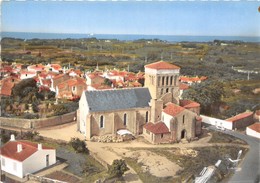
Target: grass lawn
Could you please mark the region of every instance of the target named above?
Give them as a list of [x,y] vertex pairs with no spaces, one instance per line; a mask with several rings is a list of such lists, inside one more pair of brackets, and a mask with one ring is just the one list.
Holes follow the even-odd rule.
[[245,145],[248,144],[244,141],[240,139],[234,137],[230,135],[226,134],[216,131],[211,131],[212,137],[209,141],[209,143],[227,143],[238,144]]
[[236,158],[239,150],[243,150],[243,157],[248,150],[248,149],[243,147],[233,146],[214,146],[210,147],[201,147],[189,149],[190,150],[194,150],[198,154],[194,157],[187,155],[181,154],[179,148],[158,148],[160,149],[152,148],[128,148],[133,151],[138,150],[143,150],[150,151],[159,155],[165,157],[169,160],[179,165],[182,169],[177,172],[175,177],[168,177],[162,178],[156,177],[152,175],[148,172],[143,172],[142,168],[142,164],[139,163],[135,160],[130,158],[126,158],[126,162],[136,171],[142,181],[147,182],[181,182],[187,179],[188,177],[197,176],[203,168],[215,164],[218,160],[222,160],[221,168],[216,175],[217,177],[216,179],[220,181],[231,173],[226,168],[226,164],[228,163],[225,159],[225,157],[230,157],[234,160]]

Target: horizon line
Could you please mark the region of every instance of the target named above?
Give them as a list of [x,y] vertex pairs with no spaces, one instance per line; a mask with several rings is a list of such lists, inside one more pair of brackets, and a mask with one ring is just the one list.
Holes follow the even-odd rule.
[[[84,34],[93,36],[96,35],[132,35],[149,36],[195,36],[213,37],[260,37],[260,34],[259,36],[247,35],[189,35],[171,34],[140,34],[132,33],[134,34],[128,33],[91,33],[93,32],[85,33],[70,33],[52,32],[26,32],[8,31],[1,31],[1,33],[6,33],[4,32],[11,33],[27,33],[50,34],[80,34],[84,35]],[[94,35],[91,35],[92,34]]]

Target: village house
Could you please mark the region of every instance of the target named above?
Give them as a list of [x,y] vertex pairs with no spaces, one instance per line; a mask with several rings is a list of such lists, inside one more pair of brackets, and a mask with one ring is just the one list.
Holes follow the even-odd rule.
[[78,130],[85,135],[86,139],[90,140],[92,136],[99,136],[109,134],[116,134],[118,130],[124,129],[128,130],[135,135],[143,134],[147,140],[153,143],[165,143],[175,141],[179,141],[183,139],[191,140],[197,137],[201,132],[200,104],[192,101],[179,101],[179,74],[180,68],[172,64],[163,61],[159,61],[145,66],[145,87],[141,87],[125,89],[117,89],[98,91],[84,91],[79,102],[78,119]]
[[230,118],[226,119],[226,121],[232,123],[232,129],[239,129],[244,128],[254,123],[253,114],[253,112],[246,112],[248,111],[244,112]]
[[3,171],[12,175],[22,178],[27,174],[29,173],[33,173],[42,169],[50,166],[56,163],[56,151],[55,149],[44,146],[42,144],[38,144],[27,141],[21,140],[15,140],[15,139],[14,135],[11,135],[11,137],[10,141],[3,145],[0,152],[1,166],[2,171]]
[[256,138],[260,139],[260,123],[258,122],[256,123],[255,123],[251,125],[246,128],[246,134],[250,136],[256,137]]
[[180,82],[190,85],[197,83],[201,83],[203,81],[207,80],[207,77],[206,76],[198,77],[199,76],[194,77],[182,76],[180,78]]

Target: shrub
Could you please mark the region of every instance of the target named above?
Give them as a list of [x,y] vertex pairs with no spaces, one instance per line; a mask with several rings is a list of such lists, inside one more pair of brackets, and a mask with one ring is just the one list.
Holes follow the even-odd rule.
[[87,147],[86,148],[86,144],[84,140],[80,140],[79,138],[71,138],[70,143],[74,150],[78,153],[84,153],[89,154],[89,151]]
[[23,132],[22,135],[22,139],[32,140],[37,136],[39,136],[39,132],[35,131],[26,131],[28,132]]
[[109,166],[108,171],[109,174],[111,178],[114,177],[122,177],[122,176],[125,172],[129,170],[129,167],[128,169],[126,162],[125,164],[125,160],[121,159],[119,160],[114,160],[111,166]]

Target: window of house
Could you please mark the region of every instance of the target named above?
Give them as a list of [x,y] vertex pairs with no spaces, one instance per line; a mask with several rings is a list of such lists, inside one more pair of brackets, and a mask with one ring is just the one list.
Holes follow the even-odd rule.
[[162,132],[161,137],[162,139],[164,134]]
[[74,92],[76,89],[76,87],[74,85],[72,89]]
[[163,93],[163,87],[161,90],[161,96]]
[[166,85],[168,85],[168,83],[169,77],[166,77]]
[[148,116],[149,114],[147,110],[146,112],[146,116],[145,120],[146,124],[148,121]]
[[169,92],[169,88],[167,88],[166,91],[167,94]]
[[183,125],[185,122],[185,115],[183,115]]
[[124,117],[124,126],[128,125],[127,124],[127,114],[125,112]]
[[104,128],[104,116],[102,114],[100,117],[100,128]]

